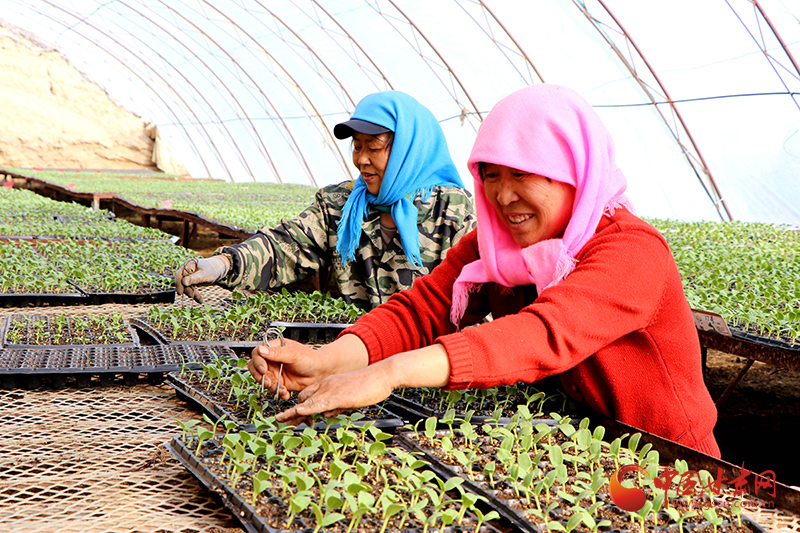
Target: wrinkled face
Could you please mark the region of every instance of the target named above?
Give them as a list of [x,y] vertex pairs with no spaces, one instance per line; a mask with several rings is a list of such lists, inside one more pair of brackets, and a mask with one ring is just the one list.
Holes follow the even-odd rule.
[[374,136],[357,132],[353,137],[353,163],[359,171],[367,186],[368,191],[374,195],[378,195],[386,167],[388,163],[391,150],[391,134],[384,133]]
[[498,216],[509,230],[516,243],[523,248],[544,240],[562,237],[572,215],[572,210],[576,191],[574,186],[538,175],[500,165],[486,163],[481,165],[483,183],[488,201],[494,208]]

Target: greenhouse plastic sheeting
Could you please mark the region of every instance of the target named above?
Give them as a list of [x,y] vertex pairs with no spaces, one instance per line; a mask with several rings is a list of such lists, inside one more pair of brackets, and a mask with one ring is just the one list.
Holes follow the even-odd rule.
[[617,143],[617,161],[629,180],[629,193],[640,214],[659,218],[743,220],[800,224],[800,95],[800,3],[783,0],[745,0],[646,2],[631,0],[451,0],[436,2],[405,0],[151,0],[105,1],[1,0],[0,9],[3,25],[21,29],[57,50],[121,104],[158,127],[161,136],[192,175],[227,179],[306,183],[322,186],[354,177],[348,143],[332,138],[332,125],[347,118],[363,95],[392,88],[410,93],[431,109],[444,129],[456,164],[471,189],[465,162],[481,120],[500,98],[521,87],[544,82],[570,86],[587,98],[608,125]]

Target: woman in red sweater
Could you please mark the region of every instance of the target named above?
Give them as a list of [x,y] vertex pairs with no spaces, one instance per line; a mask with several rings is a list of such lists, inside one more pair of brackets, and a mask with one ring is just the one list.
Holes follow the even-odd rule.
[[[253,375],[268,382],[288,397],[288,390],[300,390],[300,404],[277,417],[285,422],[377,403],[400,387],[483,388],[558,375],[567,394],[609,417],[719,458],[719,449],[712,433],[717,412],[703,381],[699,341],[675,262],[662,235],[635,215],[623,194],[627,181],[614,163],[614,146],[609,134],[592,107],[575,92],[559,86],[539,85],[518,91],[500,101],[483,122],[468,162],[474,178],[478,229],[464,237],[437,268],[362,318],[334,342],[315,351],[296,342],[276,353],[264,345],[255,349],[249,367]],[[490,312],[494,320],[481,323]]]

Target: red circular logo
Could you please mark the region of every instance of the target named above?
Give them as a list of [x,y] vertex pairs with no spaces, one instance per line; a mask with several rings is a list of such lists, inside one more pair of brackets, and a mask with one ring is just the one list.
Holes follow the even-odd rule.
[[636,464],[632,464],[623,466],[617,469],[610,479],[609,490],[612,501],[619,507],[624,510],[630,512],[637,512],[643,507],[646,501],[646,495],[639,487],[626,487],[622,485],[622,479],[625,474],[632,471],[645,471],[642,467]]

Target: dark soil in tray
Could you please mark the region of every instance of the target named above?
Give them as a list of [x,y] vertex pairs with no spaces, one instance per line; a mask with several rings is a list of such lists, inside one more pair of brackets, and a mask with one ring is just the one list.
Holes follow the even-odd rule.
[[392,395],[392,400],[402,403],[406,403],[414,407],[427,416],[434,416],[441,418],[449,409],[455,409],[458,417],[463,417],[463,413],[470,411],[474,417],[487,418],[494,416],[508,418],[517,412],[517,406],[533,403],[532,409],[539,405],[539,397],[544,398],[540,392],[539,387],[521,383],[517,385],[496,387],[491,389],[472,389],[452,391],[445,391],[438,389],[400,389]]
[[489,389],[477,389],[446,391],[438,389],[401,389],[392,394],[389,400],[426,418],[432,416],[442,419],[450,409],[454,409],[456,418],[463,418],[468,411],[471,415],[471,420],[480,421],[493,418],[506,420],[516,413],[519,405],[529,405],[532,411],[539,411],[542,403],[542,412],[549,412],[548,407],[564,413],[564,395],[549,390],[549,387],[543,387],[539,384],[530,385],[521,383],[513,386],[502,386]]
[[2,328],[1,346],[7,347],[116,345],[132,346],[138,343],[138,337],[121,315],[111,316],[90,315],[84,316],[76,316],[58,315],[54,316],[13,314],[1,320]]
[[254,331],[249,323],[241,327],[237,327],[232,324],[219,324],[219,328],[212,330],[206,326],[195,329],[191,329],[184,327],[173,329],[160,328],[156,323],[146,317],[136,317],[131,319],[131,324],[140,329],[162,343],[184,343],[189,342],[246,344],[254,346],[262,343],[268,327],[267,323],[257,326]]

